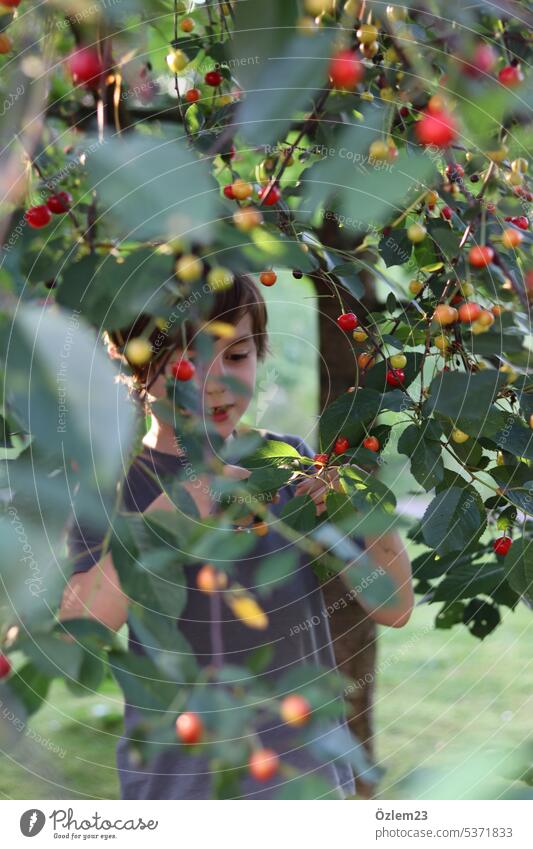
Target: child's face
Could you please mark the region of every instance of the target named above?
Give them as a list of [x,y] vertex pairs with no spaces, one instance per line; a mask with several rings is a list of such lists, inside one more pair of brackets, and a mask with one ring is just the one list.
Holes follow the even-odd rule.
[[[215,338],[212,359],[208,362],[201,362],[192,348],[188,349],[184,355],[196,365],[196,372],[193,379],[202,395],[202,408],[204,417],[209,420],[219,434],[224,439],[230,435],[248,408],[255,389],[257,365],[257,349],[252,333],[252,322],[250,313],[245,313],[234,327],[234,334],[232,338]],[[183,350],[176,347],[175,354],[168,362],[163,376],[159,377],[150,389],[150,394],[157,398],[165,395],[165,379],[172,376],[171,365],[182,357]],[[220,380],[225,377],[234,378],[244,385],[247,394],[238,393],[225,383]]]

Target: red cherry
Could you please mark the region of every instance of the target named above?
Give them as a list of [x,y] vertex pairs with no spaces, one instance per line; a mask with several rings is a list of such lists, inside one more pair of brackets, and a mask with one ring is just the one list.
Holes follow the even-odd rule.
[[203,733],[203,724],[198,714],[191,712],[186,712],[179,715],[176,721],[176,733],[181,742],[188,744],[195,744],[201,740]]
[[444,206],[441,211],[441,216],[446,220],[451,220],[453,214],[453,210],[448,206]]
[[408,107],[404,106],[402,106],[399,111],[399,115],[403,118],[407,118],[410,114],[410,111]]
[[265,748],[254,751],[249,758],[249,770],[251,775],[258,781],[267,781],[275,775],[279,767],[279,758],[274,750]]
[[493,549],[495,553],[504,556],[507,554],[509,550],[512,545],[512,538],[504,536],[497,539],[493,542]]
[[364,67],[356,53],[350,50],[342,50],[331,58],[329,66],[329,75],[335,88],[353,90],[364,77]]
[[380,447],[380,443],[376,436],[368,436],[363,441],[363,446],[368,449],[374,452],[378,452]]
[[49,224],[52,218],[52,214],[47,205],[39,205],[28,208],[24,215],[26,221],[32,228],[39,229],[44,227]]
[[423,145],[444,148],[448,147],[455,140],[457,133],[457,126],[454,117],[448,112],[444,110],[426,110],[422,119],[415,124],[415,134],[419,142]]
[[353,330],[359,325],[359,321],[355,314],[351,313],[345,313],[340,315],[337,319],[338,324],[344,331],[348,332]]
[[197,102],[200,98],[201,94],[199,90],[195,88],[190,88],[185,94],[185,100],[189,103],[193,103]]
[[470,264],[474,267],[486,267],[494,260],[494,251],[490,246],[484,245],[486,246],[475,246],[470,249],[468,257]]
[[457,293],[458,294],[454,295],[450,302],[451,305],[454,305],[458,303],[462,303],[463,299],[461,295]]
[[481,314],[482,310],[481,306],[477,303],[471,302],[466,302],[459,307],[458,312],[460,322],[465,323],[470,323],[476,321]]
[[271,206],[277,203],[281,198],[281,192],[278,186],[274,184],[268,191],[268,186],[261,188],[258,193],[260,199],[263,205],[267,206]]
[[11,664],[8,658],[4,655],[0,653],[0,679],[2,679],[10,673],[11,669]]
[[97,87],[104,71],[104,67],[99,55],[95,49],[90,47],[80,47],[71,53],[67,59],[67,63],[74,82],[76,84],[86,85],[93,88]]
[[218,70],[214,70],[206,73],[204,79],[206,84],[213,87],[217,87],[221,85],[224,79],[222,74]]
[[518,216],[511,219],[513,224],[523,230],[529,230],[529,219],[525,216]]
[[497,59],[497,55],[491,46],[487,44],[481,43],[475,47],[472,57],[469,61],[464,60],[461,64],[462,69],[467,76],[474,78],[491,71]]
[[325,453],[319,453],[314,455],[314,464],[317,469],[320,469],[327,465],[329,458],[329,454]]
[[227,199],[235,199],[235,196],[233,190],[233,185],[231,184],[227,184],[223,189],[223,193]]
[[72,195],[66,191],[61,191],[50,196],[47,201],[48,210],[55,214],[63,214],[68,212],[73,201]]
[[501,84],[508,87],[513,87],[518,85],[525,79],[519,67],[517,66],[508,65],[501,69],[498,74],[498,78]]
[[193,377],[195,373],[195,366],[190,360],[182,359],[172,365],[172,374],[176,380],[187,381]]
[[348,450],[349,446],[349,440],[345,437],[339,437],[336,441],[333,449],[335,454],[339,455],[344,453]]
[[18,7],[21,1],[22,0],[3,0],[0,4],[0,6],[4,6],[10,8],[14,8]]
[[388,384],[392,386],[397,386],[404,382],[405,376],[405,372],[401,369],[394,369],[392,370],[388,370],[386,374],[386,380]]

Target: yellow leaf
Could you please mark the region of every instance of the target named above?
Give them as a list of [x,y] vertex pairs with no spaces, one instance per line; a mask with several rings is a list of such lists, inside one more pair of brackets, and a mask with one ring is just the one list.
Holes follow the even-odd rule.
[[261,629],[267,628],[268,624],[268,617],[254,599],[250,596],[246,594],[231,594],[227,593],[225,598],[234,615],[250,628]]
[[204,325],[203,329],[208,332],[223,338],[232,338],[235,334],[235,327],[231,323],[215,320],[208,324]]
[[442,262],[437,262],[432,264],[424,266],[421,270],[422,272],[427,273],[432,273],[437,271],[444,267],[444,263]]

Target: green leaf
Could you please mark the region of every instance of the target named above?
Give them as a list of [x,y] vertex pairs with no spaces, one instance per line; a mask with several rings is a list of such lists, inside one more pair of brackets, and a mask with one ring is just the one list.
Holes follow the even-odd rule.
[[506,571],[507,579],[511,587],[518,593],[524,596],[533,604],[533,542],[525,537],[514,541],[509,551],[504,559],[504,566]]
[[357,444],[365,435],[364,425],[376,417],[382,406],[382,395],[372,389],[358,388],[355,392],[343,394],[325,408],[321,416],[319,426],[319,442],[321,451],[330,451],[335,440],[341,433],[349,439],[351,445]]
[[424,432],[415,425],[410,425],[403,432],[398,441],[398,450],[401,454],[405,454],[411,458],[411,471],[416,480],[426,491],[432,488],[442,481],[444,473],[444,467],[442,457],[442,447],[440,442],[427,438]]
[[62,282],[57,291],[57,301],[64,306],[79,310],[87,320],[98,328],[104,327],[108,330],[123,328],[138,319],[141,312],[159,316],[165,308],[165,285],[171,274],[169,258],[150,250],[133,251],[120,263],[110,255],[104,257],[93,254],[86,256],[78,262],[70,264],[64,273]]
[[50,678],[59,677],[78,679],[83,657],[83,648],[80,644],[66,642],[58,636],[40,633],[34,629],[32,636],[17,640],[16,647],[26,655],[43,675]]
[[138,709],[150,711],[166,711],[176,697],[178,681],[170,681],[150,659],[130,652],[125,653],[113,651],[109,653],[109,664],[112,674],[123,691],[127,703]]
[[7,685],[23,705],[28,716],[36,712],[41,706],[43,701],[47,695],[51,681],[51,678],[46,675],[30,661],[20,668],[10,677]]
[[488,602],[476,598],[471,600],[464,610],[463,621],[473,635],[482,639],[494,630],[501,621],[501,617],[497,606]]
[[411,255],[413,246],[411,241],[407,238],[407,230],[403,228],[392,229],[390,234],[382,236],[379,245],[379,251],[381,256],[387,267],[391,267],[397,265],[402,265],[408,261]]
[[436,411],[451,418],[455,426],[473,436],[477,436],[486,420],[487,414],[495,398],[499,388],[505,384],[505,375],[495,370],[484,370],[473,374],[466,374],[455,371],[445,372],[432,380],[429,390],[429,396],[424,407],[426,411]]
[[[135,414],[125,386],[115,383],[116,370],[103,349],[98,344],[93,331],[80,321],[77,315],[57,308],[44,310],[31,304],[22,304],[8,331],[6,320],[2,329],[4,341],[2,353],[6,372],[6,397],[15,412],[43,449],[56,457],[62,467],[67,459],[75,458],[82,474],[87,476],[96,475],[99,488],[105,489],[114,485],[134,432]],[[108,421],[110,426],[102,427],[103,421]],[[112,427],[109,417],[112,409]]]
[[281,510],[279,516],[282,521],[286,523],[295,530],[303,534],[310,532],[316,526],[316,506],[313,500],[308,494],[300,496],[296,496],[284,505]]
[[505,572],[503,566],[495,563],[486,563],[478,564],[470,563],[454,567],[439,584],[433,593],[432,602],[443,601],[453,601],[470,598],[480,594],[490,595],[500,587],[505,580]]
[[469,546],[480,537],[486,526],[486,514],[480,496],[473,487],[467,486],[463,488],[453,486],[437,494],[426,510],[422,520],[422,530],[424,539],[427,545],[442,555],[457,551]]
[[262,558],[254,577],[256,588],[261,595],[268,595],[272,593],[275,588],[286,581],[294,575],[298,562],[297,553],[293,550],[288,550],[275,553]]
[[208,162],[197,158],[185,142],[176,137],[174,127],[162,124],[157,136],[134,132],[106,139],[105,145],[96,140],[89,146],[90,154],[87,158],[88,191],[96,191],[99,213],[104,218],[106,234],[130,239],[173,238],[194,232],[194,239],[208,239],[211,227],[210,223],[218,217],[216,209],[219,197],[217,183],[211,178]]

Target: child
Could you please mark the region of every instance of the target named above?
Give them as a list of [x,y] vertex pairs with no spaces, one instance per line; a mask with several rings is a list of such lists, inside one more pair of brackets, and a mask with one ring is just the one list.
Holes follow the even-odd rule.
[[[232,439],[254,393],[257,361],[264,359],[268,350],[266,305],[252,278],[237,274],[232,287],[217,291],[209,318],[234,325],[234,336],[217,339],[210,362],[202,366],[198,360],[194,378],[201,391],[203,413],[224,440]],[[227,609],[222,614],[222,641],[230,663],[242,664],[253,649],[268,643],[274,652],[266,672],[273,680],[302,661],[335,670],[335,659],[321,589],[307,557],[300,553],[299,567],[286,582],[276,586],[272,593],[261,601],[269,620],[267,629],[259,632],[246,626]],[[101,557],[101,538],[76,524],[70,529],[67,547],[76,564],[64,595],[60,615],[64,619],[91,615],[111,629],[118,629],[127,619],[128,601],[122,590],[109,552]],[[125,704],[125,734],[119,741],[116,753],[123,799],[212,799],[212,779],[204,755],[186,755],[178,744],[151,760],[147,768],[136,767],[128,758],[127,739],[138,718],[134,705]],[[123,507],[130,511],[146,512],[174,508],[157,483],[157,473],[177,472],[187,461],[171,425],[152,413],[150,428],[142,440],[143,448],[128,471],[123,492]],[[337,761],[320,762],[292,740],[291,730],[278,720],[261,732],[261,744],[277,752],[281,762],[294,766],[303,774],[321,775],[332,789],[325,798],[343,798],[356,792],[351,769]],[[187,566],[187,603],[177,625],[194,650],[199,665],[212,663],[212,648],[208,624],[211,610],[206,595],[197,589],[196,578],[202,564]],[[387,534],[388,544],[395,546],[394,559],[385,550],[382,535],[372,559],[388,571],[399,589],[394,608],[370,611],[370,615],[385,624],[402,625],[409,617],[413,605],[409,561],[395,535]],[[165,396],[166,379],[172,375],[172,365],[184,355],[194,362],[194,347],[184,351],[173,342],[171,356],[154,369],[154,363],[136,370],[137,396],[148,404]],[[248,556],[235,563],[235,579],[253,592],[253,574],[262,557],[288,547],[286,541],[273,526],[256,544]],[[325,483],[315,478],[297,486],[292,482],[280,488],[276,502],[269,508],[276,516],[297,492],[308,492],[317,505],[317,514],[324,510]],[[194,500],[202,518],[217,510],[207,474],[183,484]],[[242,781],[241,799],[273,799],[285,783],[279,774],[261,784],[250,776]],[[286,441],[306,456],[313,456],[313,451],[301,437],[260,429],[261,437]],[[143,655],[143,646],[129,627],[129,650]],[[121,337],[113,333],[109,339],[111,356],[120,356]],[[221,378],[236,378],[246,389],[245,394],[235,393]],[[234,477],[247,477],[247,470],[228,465],[224,473]],[[286,780],[289,797],[296,779]],[[312,627],[297,627],[311,621]],[[84,603],[90,598],[90,610]]]

